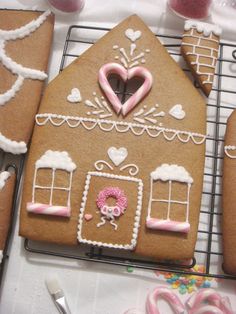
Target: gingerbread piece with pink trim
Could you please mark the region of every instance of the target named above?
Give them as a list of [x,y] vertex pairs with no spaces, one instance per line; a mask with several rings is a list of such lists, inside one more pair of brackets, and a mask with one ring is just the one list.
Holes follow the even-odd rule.
[[[108,33],[71,64],[48,85],[36,121],[26,172],[21,212],[20,234],[31,239],[73,245],[84,244],[122,250],[131,250],[135,253],[156,258],[175,259],[192,258],[196,240],[201,196],[204,160],[205,140],[205,104],[201,96],[163,46],[140,18],[134,15],[129,17]],[[70,208],[70,216],[66,217],[59,209]],[[39,168],[44,157],[50,155],[48,163]],[[70,160],[74,165],[69,172]],[[67,162],[58,162],[64,160],[61,154],[66,157]]]

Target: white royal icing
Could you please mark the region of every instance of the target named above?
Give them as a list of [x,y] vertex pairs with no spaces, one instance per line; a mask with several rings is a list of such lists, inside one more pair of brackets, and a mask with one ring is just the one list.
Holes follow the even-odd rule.
[[11,175],[10,172],[6,171],[4,171],[0,173],[0,190],[1,190],[3,189],[5,185],[7,180],[10,176]]
[[30,35],[33,32],[45,21],[47,17],[51,12],[48,10],[36,19],[27,24],[26,25],[14,30],[0,30],[0,60],[4,66],[14,74],[18,76],[15,82],[8,91],[0,95],[0,105],[3,105],[13,98],[20,89],[23,83],[24,79],[32,79],[43,80],[47,78],[47,74],[45,72],[25,67],[17,63],[10,58],[6,55],[5,46],[6,41],[20,39]]
[[109,157],[116,166],[118,166],[127,158],[128,154],[128,152],[126,148],[122,147],[118,149],[114,147],[110,147],[107,152]]
[[162,164],[161,166],[156,168],[152,173],[151,171],[151,176],[153,180],[158,180],[167,181],[171,180],[172,181],[176,181],[188,183],[192,183],[193,181],[192,177],[189,174],[184,167],[176,165]]
[[[76,168],[76,166],[69,155],[66,151],[56,151],[48,150],[36,161],[34,175],[32,193],[32,203],[30,203],[30,210],[27,210],[33,212],[35,207],[40,207],[46,205],[38,203],[35,199],[36,197],[36,190],[44,190],[49,191],[50,194],[48,202],[48,206],[45,210],[44,208],[41,213],[46,214],[51,214],[59,209],[67,207],[59,206],[53,206],[53,194],[55,190],[61,190],[66,191],[68,195],[66,205],[70,212],[70,197],[71,193],[73,172]],[[47,186],[37,184],[37,179],[38,171],[43,168],[51,169],[51,185]],[[57,170],[62,170],[66,171],[70,174],[68,181],[68,187],[64,186],[59,187],[55,185],[55,174]]]
[[[227,145],[224,147],[224,151],[226,155],[230,158],[235,159],[236,157],[236,146],[232,145]],[[231,152],[234,152],[234,154],[229,153]]]
[[153,123],[151,124],[155,124],[158,122],[157,118],[164,117],[166,112],[160,111],[157,112],[157,108],[160,106],[157,104],[154,106],[153,106],[147,110],[146,111],[147,107],[145,106],[138,111],[139,112],[134,113],[133,118],[133,120],[139,123],[144,123],[147,121]]
[[[215,69],[218,53],[218,49],[213,48],[206,44],[206,40],[210,42],[217,43],[218,45],[218,40],[215,39],[211,37],[207,37],[207,38],[201,36],[197,36],[194,34],[194,30],[192,27],[191,30],[190,34],[183,34],[183,38],[196,38],[196,43],[187,43],[183,40],[181,44],[183,46],[187,46],[192,48],[192,50],[185,53],[188,55],[195,56],[195,61],[192,61],[191,64],[192,65],[196,66],[196,73],[200,76],[207,76],[207,77],[202,83],[203,85],[207,84],[211,84],[212,86],[214,75],[214,73],[210,73],[205,69]],[[211,61],[211,64],[208,64],[203,61],[202,62],[200,61],[201,57],[204,61],[206,58]],[[202,52],[200,53],[198,48],[202,48]]]
[[169,114],[176,119],[181,120],[185,118],[186,114],[181,104],[177,104],[175,105],[169,110]]
[[72,160],[66,151],[55,151],[49,150],[45,152],[45,154],[40,157],[41,158],[36,161],[36,168],[49,168],[60,169],[65,170],[69,172],[74,171],[76,168],[76,166],[74,162],[72,162]]
[[26,152],[27,151],[27,147],[25,142],[21,141],[22,142],[17,142],[9,139],[5,137],[5,136],[0,133],[0,149],[1,149],[6,152],[8,152],[14,154],[21,154]]
[[81,94],[79,89],[77,88],[73,88],[70,93],[67,97],[67,100],[72,103],[74,103],[81,102],[82,100]]
[[3,257],[3,252],[4,251],[0,250],[0,264],[1,264]]
[[[150,175],[150,192],[148,208],[148,213],[146,223],[148,228],[154,229],[158,229],[177,232],[182,232],[186,233],[189,232],[190,225],[189,222],[189,205],[190,191],[193,179],[188,172],[184,167],[173,164],[171,165],[167,164],[163,164],[156,168]],[[173,180],[187,185],[187,191],[186,200],[172,199],[172,188]],[[186,211],[185,212],[186,218],[184,222],[180,221],[174,221],[170,219],[171,205],[174,204],[179,204],[186,207]],[[167,182],[168,192],[168,197],[159,199],[153,197],[154,182],[159,180]],[[167,215],[166,219],[162,219],[152,218],[152,204],[154,203],[167,204]],[[156,205],[154,208],[156,209]]]
[[216,25],[208,23],[201,22],[194,20],[187,20],[185,23],[184,30],[188,31],[193,28],[197,29],[198,32],[203,32],[204,36],[208,36],[212,33],[213,33],[217,36],[220,36],[222,31],[220,27]]
[[195,144],[200,145],[204,143],[206,139],[206,135],[184,131],[155,126],[137,124],[128,122],[99,119],[86,118],[75,116],[69,116],[59,115],[51,113],[45,113],[41,114],[36,114],[36,124],[39,126],[43,126],[50,122],[53,125],[58,127],[66,123],[69,127],[73,128],[81,126],[89,131],[94,129],[95,127],[99,127],[102,131],[106,132],[110,132],[114,129],[120,133],[132,132],[134,135],[139,136],[146,132],[150,137],[155,138],[161,135],[168,141],[172,141],[176,139],[184,143],[191,141]]
[[126,37],[133,42],[134,42],[140,38],[142,34],[143,33],[139,30],[134,31],[133,29],[129,28],[130,29],[126,29],[125,34]]
[[[81,243],[85,243],[90,245],[94,245],[100,247],[105,247],[118,249],[133,250],[137,243],[138,231],[140,226],[140,222],[142,205],[143,187],[143,183],[141,179],[130,177],[111,174],[107,173],[97,172],[88,172],[86,179],[82,200],[80,211],[78,226],[78,241]],[[138,186],[138,196],[137,205],[132,233],[132,237],[130,243],[124,244],[109,243],[103,242],[94,241],[83,238],[82,234],[83,224],[84,213],[87,200],[88,193],[91,179],[92,176],[104,177],[108,179],[115,179],[123,181],[137,182]]]

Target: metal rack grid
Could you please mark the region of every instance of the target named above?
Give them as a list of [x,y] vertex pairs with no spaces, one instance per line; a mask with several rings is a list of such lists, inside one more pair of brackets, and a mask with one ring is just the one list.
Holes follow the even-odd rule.
[[23,158],[20,159],[20,161],[15,163],[15,158],[9,154],[7,154],[0,150],[0,170],[3,171],[9,171],[14,173],[16,177],[13,195],[13,199],[10,217],[10,223],[6,240],[5,245],[3,250],[3,254],[2,261],[0,265],[0,287],[3,280],[4,274],[9,256],[10,242],[11,244],[12,234],[14,230],[14,229],[16,217],[16,211],[17,207],[18,199],[17,197],[19,188],[20,180],[20,173],[22,173],[23,163]]
[[[112,250],[81,245],[75,249],[66,250],[62,247],[38,243],[25,239],[25,249],[30,252],[55,256],[59,256],[73,259],[90,261],[123,266],[132,266],[138,268],[148,269],[195,275],[229,279],[236,279],[236,276],[224,274],[222,267],[222,251],[221,246],[217,244],[222,242],[222,234],[220,228],[220,221],[222,214],[220,206],[223,150],[223,146],[224,136],[227,118],[234,108],[229,102],[229,96],[234,99],[236,104],[236,88],[234,89],[233,81],[236,77],[236,46],[231,44],[221,42],[220,45],[217,67],[213,88],[207,104],[207,132],[204,181],[198,238],[195,253],[195,257],[187,263],[168,261],[163,261],[159,262],[140,258],[131,253],[118,253]],[[111,29],[105,28],[85,26],[71,26],[68,31],[65,43],[60,67],[60,71],[78,57],[95,42],[100,37]],[[180,53],[181,40],[181,36],[160,35],[156,35],[163,44],[168,50],[170,54],[181,66],[191,80],[193,80],[189,70],[183,60]],[[118,81],[116,93],[124,97],[130,94],[126,90],[125,84],[120,91],[120,85]],[[205,271],[200,273],[194,272],[190,269],[196,264],[203,264],[205,267]],[[196,88],[200,88],[195,81],[192,81]]]

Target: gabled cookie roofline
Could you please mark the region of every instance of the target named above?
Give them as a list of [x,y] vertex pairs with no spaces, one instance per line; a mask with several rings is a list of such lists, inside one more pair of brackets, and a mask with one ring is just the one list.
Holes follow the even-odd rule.
[[188,143],[191,139],[193,143],[199,145],[204,143],[206,139],[206,135],[201,134],[192,132],[178,130],[155,126],[145,125],[128,122],[108,120],[101,119],[97,119],[75,116],[68,116],[49,113],[36,114],[35,118],[37,126],[44,126],[49,122],[53,125],[58,127],[65,123],[70,127],[73,128],[77,127],[81,125],[89,131],[93,129],[97,126],[103,131],[108,132],[112,131],[115,128],[116,131],[120,133],[125,133],[131,131],[134,135],[139,136],[145,132],[151,137],[155,138],[162,134],[167,141],[171,141],[176,138],[183,143]]

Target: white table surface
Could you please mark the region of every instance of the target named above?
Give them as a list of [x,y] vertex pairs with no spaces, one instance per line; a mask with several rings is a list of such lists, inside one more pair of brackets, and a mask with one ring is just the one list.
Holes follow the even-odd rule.
[[[56,274],[64,291],[73,314],[122,314],[126,309],[136,307],[144,311],[146,295],[151,290],[160,284],[167,285],[164,280],[158,278],[153,271],[139,270],[135,269],[132,273],[128,273],[125,267],[111,266],[88,262],[84,262],[27,253],[23,247],[23,241],[18,235],[18,218],[10,252],[10,257],[8,263],[1,293],[0,306],[0,314],[9,314],[13,313],[20,314],[56,314],[57,310],[52,302],[45,286],[45,278],[50,274]],[[56,16],[54,39],[49,71],[49,81],[57,75],[67,30],[70,24],[94,25],[103,26],[113,26],[131,14],[136,13],[155,31],[181,34],[183,27],[184,21],[171,13],[166,8],[166,1],[150,0],[86,0],[86,5],[80,14]],[[216,5],[209,20],[215,22],[223,28],[223,40],[236,40],[236,10],[229,8],[223,8]],[[48,4],[42,0],[0,0],[0,8],[27,9],[48,9]],[[221,280],[212,284],[223,295],[228,295],[236,314],[236,282],[227,280]],[[160,307],[165,314],[172,313],[170,309],[164,302],[160,302]],[[184,302],[190,295],[180,296]]]

